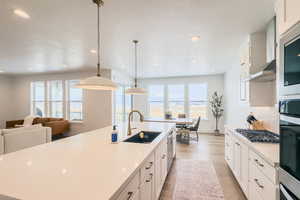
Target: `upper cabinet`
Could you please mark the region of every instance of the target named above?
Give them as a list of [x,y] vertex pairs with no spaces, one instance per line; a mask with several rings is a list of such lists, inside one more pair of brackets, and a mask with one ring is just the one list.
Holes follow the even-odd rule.
[[275,8],[278,22],[277,21],[279,35],[281,35],[283,34],[300,21],[300,10],[299,12],[300,5],[300,1],[298,0],[277,0]]

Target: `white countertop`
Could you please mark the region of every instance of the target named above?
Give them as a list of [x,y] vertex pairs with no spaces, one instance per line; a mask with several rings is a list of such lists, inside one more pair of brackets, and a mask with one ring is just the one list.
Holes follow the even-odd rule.
[[[135,134],[141,130],[148,131],[159,131],[163,132],[151,144],[142,144],[121,142],[117,144],[111,144],[110,140],[112,127],[108,127],[96,130],[35,147],[0,156],[0,194],[9,196],[24,200],[77,200],[98,199],[104,200],[109,199],[118,194],[121,188],[124,184],[134,173],[145,160],[153,151],[160,141],[174,126],[173,124],[163,123],[154,123],[146,122],[144,123],[135,123],[131,126],[139,128],[132,131]],[[127,130],[125,125],[119,129],[121,137],[126,137]]]
[[279,163],[279,144],[268,143],[264,143],[252,142],[240,134],[235,131],[236,128],[228,126],[225,127],[230,130],[231,130],[231,132],[237,136],[241,140],[245,143],[258,154],[267,162],[271,165],[275,167],[278,167]]

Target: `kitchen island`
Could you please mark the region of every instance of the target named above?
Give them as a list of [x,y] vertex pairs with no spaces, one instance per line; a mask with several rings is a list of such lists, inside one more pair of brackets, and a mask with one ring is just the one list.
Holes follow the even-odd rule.
[[[174,128],[174,124],[166,123],[154,123],[146,122],[142,123],[133,123],[132,127],[136,127],[132,131],[134,135],[141,131],[156,131],[161,133],[152,143],[146,144],[121,142],[112,145],[110,140],[112,127],[108,127],[84,133],[50,143],[41,145],[9,154],[0,156],[0,194],[22,200],[65,200],[69,199],[76,200],[99,199],[103,200],[110,199],[114,200],[131,199],[137,200],[140,199],[158,199],[163,184],[167,174],[167,164],[166,160],[167,148],[167,137],[170,133],[175,135]],[[127,138],[127,128],[125,124],[119,127],[119,137],[123,140]],[[142,195],[148,195],[143,198]]]

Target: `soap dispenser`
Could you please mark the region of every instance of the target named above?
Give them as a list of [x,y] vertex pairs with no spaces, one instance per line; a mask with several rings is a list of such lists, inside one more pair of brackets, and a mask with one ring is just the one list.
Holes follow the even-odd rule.
[[118,126],[114,125],[113,128],[111,135],[111,141],[113,144],[118,143],[118,132],[116,128]]

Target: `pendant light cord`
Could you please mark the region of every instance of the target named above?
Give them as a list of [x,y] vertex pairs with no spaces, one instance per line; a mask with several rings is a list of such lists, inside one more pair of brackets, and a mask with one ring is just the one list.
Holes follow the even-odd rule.
[[98,38],[97,43],[98,47],[97,48],[97,62],[98,60],[97,65],[97,76],[99,77],[101,76],[100,69],[100,3],[97,3],[97,40]]
[[137,88],[137,45],[138,41],[136,40],[133,41],[135,45],[135,88]]

